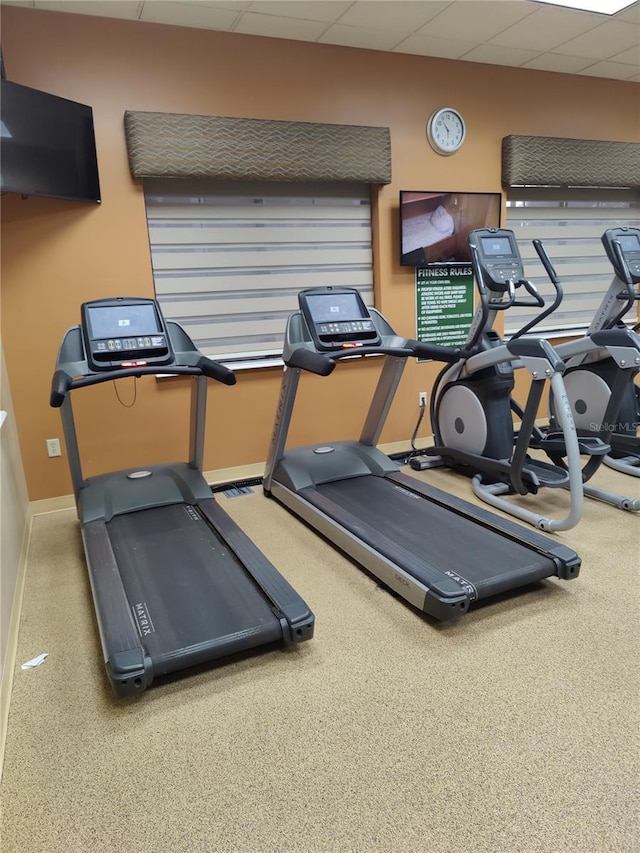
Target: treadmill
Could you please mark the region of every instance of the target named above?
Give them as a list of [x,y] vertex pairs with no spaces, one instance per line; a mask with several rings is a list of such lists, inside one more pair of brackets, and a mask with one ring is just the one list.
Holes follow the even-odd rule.
[[[376,446],[408,358],[419,357],[455,362],[460,350],[399,338],[381,314],[365,305],[357,289],[324,286],[299,293],[299,310],[288,318],[283,356],[285,364],[271,447],[263,481],[264,492],[292,511],[400,596],[420,610],[441,621],[464,615],[473,603],[553,576],[568,581],[578,576],[581,560],[574,551],[546,536],[408,476]],[[302,370],[327,377],[341,360],[382,357],[380,374],[360,439],[286,449],[286,440]]]
[[[235,385],[234,372],[202,355],[179,324],[164,319],[156,299],[118,298],[86,302],[81,309],[81,323],[65,332],[52,381],[50,404],[61,409],[66,447],[106,670],[117,697],[138,695],[158,678],[237,653],[275,643],[298,643],[313,637],[314,615],[304,601],[215,500],[202,472],[208,379]],[[70,392],[115,379],[156,375],[191,376],[190,462],[163,464],[83,478]],[[105,423],[105,437],[111,428]]]

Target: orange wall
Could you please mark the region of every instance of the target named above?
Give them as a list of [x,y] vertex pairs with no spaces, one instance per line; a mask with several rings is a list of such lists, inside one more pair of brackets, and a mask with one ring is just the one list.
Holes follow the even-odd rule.
[[[640,141],[638,84],[246,36],[8,7],[2,7],[2,45],[8,79],[93,106],[103,202],[100,206],[6,195],[2,200],[2,332],[30,498],[34,500],[72,492],[65,459],[47,459],[44,439],[62,435],[58,412],[48,408],[49,383],[63,330],[79,321],[79,304],[87,299],[116,295],[153,295],[153,286],[141,184],[129,176],[123,126],[125,109],[385,126],[391,129],[393,183],[381,189],[374,214],[376,303],[400,334],[415,335],[413,270],[398,267],[397,197],[400,189],[500,191],[501,138],[509,133]],[[183,380],[138,382],[137,404],[131,409],[120,408],[110,384],[75,395],[86,473],[186,457],[187,388]],[[241,372],[236,387],[211,386],[205,469],[209,470],[265,460],[279,388],[279,369]],[[365,412],[349,404],[364,404],[374,381],[375,366],[343,365],[329,381],[306,376],[292,434],[295,444],[357,435]],[[385,443],[410,438],[417,414],[416,394],[431,387],[432,367],[410,363],[382,439]],[[432,110],[446,103],[461,110],[467,122],[467,140],[461,152],[447,159],[434,154],[426,142],[425,123]],[[121,380],[121,397],[129,400],[133,380]]]

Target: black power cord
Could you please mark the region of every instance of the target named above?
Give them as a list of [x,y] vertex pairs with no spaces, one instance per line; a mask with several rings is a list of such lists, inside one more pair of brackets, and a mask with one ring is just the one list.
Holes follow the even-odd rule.
[[389,454],[389,458],[393,461],[397,461],[404,465],[409,464],[416,470],[422,470],[422,467],[428,467],[425,465],[423,466],[414,464],[414,460],[421,456],[424,456],[424,450],[416,447],[416,440],[420,426],[423,420],[425,414],[427,403],[426,394],[424,399],[419,406],[419,415],[413,432],[410,440],[411,448],[410,452],[401,452]]
[[136,402],[137,398],[137,377],[133,377],[133,397],[130,403],[125,403],[121,397],[117,385],[117,380],[113,380],[113,383],[112,383],[116,398],[122,407],[127,408],[133,408]]

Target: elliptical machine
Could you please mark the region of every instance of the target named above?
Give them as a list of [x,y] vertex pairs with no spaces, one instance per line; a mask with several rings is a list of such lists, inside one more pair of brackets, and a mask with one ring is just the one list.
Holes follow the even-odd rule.
[[[430,412],[435,446],[422,451],[429,457],[439,457],[439,463],[472,477],[472,490],[482,500],[543,530],[552,532],[571,529],[582,518],[584,494],[583,482],[593,474],[611,448],[598,437],[578,438],[563,379],[565,365],[556,351],[547,341],[526,336],[528,332],[558,307],[562,299],[562,288],[540,241],[534,240],[534,246],[554,287],[556,298],[547,306],[533,284],[525,278],[522,261],[513,232],[506,229],[480,229],[470,233],[468,241],[480,301],[463,350],[469,354],[452,366],[445,366],[436,379],[431,397]],[[503,496],[537,494],[541,488],[563,488],[570,492],[570,507],[564,518],[554,518],[507,500]],[[498,313],[513,306],[538,307],[541,311],[505,343],[493,327]],[[556,403],[557,431],[543,435],[535,424],[544,388],[548,382]],[[514,370],[525,368],[531,376],[531,386],[524,409],[513,399]],[[540,447],[553,462],[532,458],[529,451],[532,445]],[[519,431],[514,430],[513,413],[520,419]],[[590,457],[583,469],[581,454]],[[529,295],[519,296],[522,288]]]
[[[556,349],[566,361],[565,384],[577,429],[580,433],[601,436],[612,448],[604,458],[604,463],[613,469],[640,478],[640,437],[637,432],[640,425],[640,388],[634,381],[640,370],[640,322],[630,331],[622,319],[640,300],[640,259],[640,229],[627,227],[607,229],[601,238],[607,255],[613,267],[615,275],[587,331],[587,337],[604,330],[618,330],[629,336],[630,348],[634,341],[638,351],[630,353],[622,366],[605,348],[575,353],[580,347],[580,341],[561,345]],[[612,395],[617,384],[622,385],[620,392],[621,404],[615,422],[609,422],[606,417]],[[555,428],[556,418],[552,404],[550,424]]]

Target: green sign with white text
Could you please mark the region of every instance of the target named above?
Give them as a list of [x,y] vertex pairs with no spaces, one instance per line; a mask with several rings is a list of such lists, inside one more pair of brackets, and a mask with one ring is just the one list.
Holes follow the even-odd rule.
[[437,266],[416,269],[416,340],[446,346],[460,346],[466,341],[474,313],[474,296],[473,273],[471,265],[463,263],[450,263]]

